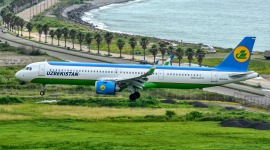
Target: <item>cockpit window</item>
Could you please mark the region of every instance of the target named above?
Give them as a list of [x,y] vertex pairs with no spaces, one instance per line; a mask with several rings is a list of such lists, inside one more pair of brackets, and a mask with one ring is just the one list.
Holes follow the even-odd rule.
[[32,68],[33,67],[26,67],[25,70],[30,70],[31,72]]

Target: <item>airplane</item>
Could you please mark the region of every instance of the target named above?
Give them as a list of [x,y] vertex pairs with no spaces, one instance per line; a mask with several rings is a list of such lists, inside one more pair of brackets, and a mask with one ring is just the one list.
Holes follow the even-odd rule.
[[40,93],[43,97],[45,93],[46,84],[59,84],[82,85],[94,85],[97,94],[113,95],[127,88],[131,94],[130,93],[129,100],[134,101],[140,97],[140,90],[151,88],[162,88],[185,89],[192,89],[197,88],[201,89],[207,87],[217,86],[221,85],[245,80],[258,77],[258,73],[247,70],[256,37],[248,36],[243,39],[233,51],[218,65],[214,67],[201,67],[167,66],[157,66],[158,61],[152,65],[126,64],[116,64],[94,63],[70,62],[38,62],[27,65],[26,67],[15,74],[16,78],[24,82],[29,82],[42,84],[42,89]]

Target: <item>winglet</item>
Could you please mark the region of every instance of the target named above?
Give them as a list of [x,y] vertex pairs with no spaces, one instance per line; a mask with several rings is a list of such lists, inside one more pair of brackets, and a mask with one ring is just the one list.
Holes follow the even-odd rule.
[[171,54],[164,63],[163,66],[168,66],[172,59],[174,55],[172,54]]
[[155,62],[155,65],[158,65],[159,61],[159,60],[158,58]]

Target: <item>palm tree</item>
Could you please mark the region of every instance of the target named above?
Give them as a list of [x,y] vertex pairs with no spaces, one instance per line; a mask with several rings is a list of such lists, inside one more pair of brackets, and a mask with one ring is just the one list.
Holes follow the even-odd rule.
[[70,30],[66,27],[64,27],[63,29],[62,27],[62,32],[64,37],[65,45],[66,48],[66,41],[68,37],[69,31]]
[[200,67],[201,67],[203,59],[205,56],[205,52],[201,49],[197,49],[195,56],[196,57]]
[[189,62],[189,66],[191,66],[191,63],[193,59],[194,53],[194,52],[192,48],[188,48],[185,52],[185,53],[187,57]]
[[10,31],[10,23],[12,15],[13,14],[9,12],[5,17],[6,18],[4,18],[8,28]]
[[164,42],[160,42],[159,45],[159,49],[162,55],[162,65],[164,62],[164,56],[166,52],[167,48],[165,43]]
[[98,49],[98,54],[101,54],[99,53],[100,49],[100,45],[103,39],[102,38],[101,34],[100,33],[96,33],[94,37],[96,41]]
[[[9,25],[10,24],[11,29],[12,33],[14,29],[16,16],[14,15],[12,15],[10,19]],[[16,33],[16,30],[15,31]]]
[[43,27],[43,31],[45,35],[45,43],[47,43],[47,33],[48,35],[49,28],[48,24],[44,24]]
[[112,41],[113,37],[113,33],[109,32],[106,32],[104,36],[106,42],[108,47],[108,57],[110,54],[110,45]]
[[144,51],[144,61],[145,59],[145,51],[149,43],[149,39],[146,37],[142,37],[140,43],[141,46]]
[[83,32],[79,32],[77,35],[78,40],[80,45],[80,50],[82,50],[82,46],[81,46],[84,39],[84,35],[85,36]]
[[168,54],[172,54],[174,49],[174,48],[171,44],[168,48]]
[[86,41],[88,45],[89,51],[90,53],[91,48],[91,44],[93,39],[92,34],[93,33],[88,32],[85,37],[85,41]]
[[71,29],[69,35],[72,40],[73,47],[71,48],[74,49],[74,41],[77,35],[77,31],[75,29]]
[[57,30],[56,28],[55,35],[57,36],[58,42],[58,46],[60,46],[59,41],[62,35],[62,31],[59,27]]
[[5,27],[6,29],[6,25],[7,25],[5,21],[6,16],[9,12],[9,9],[6,7],[4,7],[1,11],[0,13],[3,19],[3,22],[5,23]]
[[125,43],[125,41],[121,39],[118,39],[117,42],[117,47],[119,48],[120,52],[120,58],[122,58],[122,55],[121,55],[123,47],[124,47]]
[[129,40],[129,44],[132,49],[132,59],[134,59],[134,50],[137,44],[137,42],[135,38],[133,37],[132,36]]
[[49,32],[49,36],[50,35],[52,40],[51,43],[52,44],[53,44],[53,40],[55,35],[55,32],[52,28]]
[[155,64],[155,59],[158,52],[158,48],[157,45],[152,45],[151,49],[150,50],[150,51],[154,57],[154,62]]
[[[17,34],[19,37],[20,27],[20,22],[21,18],[17,16],[15,16],[14,21],[14,26],[16,27],[15,30],[17,27],[18,32],[17,30],[18,33]],[[16,34],[16,29],[15,32]]]
[[26,26],[27,30],[28,28],[29,36],[29,40],[31,38],[30,35],[31,31],[32,33],[33,26],[31,22],[28,22]]
[[42,24],[38,24],[36,28],[39,34],[39,43],[41,40],[41,36],[43,29],[43,25]]
[[25,21],[21,18],[20,18],[18,23],[21,29],[21,36],[23,36],[23,28],[25,24]]
[[174,52],[174,53],[178,59],[179,61],[179,65],[180,67],[180,63],[184,55],[184,50],[179,47],[180,48],[177,48]]

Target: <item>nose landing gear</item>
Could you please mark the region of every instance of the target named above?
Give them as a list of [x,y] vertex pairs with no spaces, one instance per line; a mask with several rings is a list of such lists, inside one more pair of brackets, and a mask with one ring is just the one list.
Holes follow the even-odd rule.
[[42,97],[45,93],[45,91],[41,91],[40,94]]
[[42,91],[40,93],[41,96],[45,95],[46,87],[46,85],[44,84],[42,84]]

